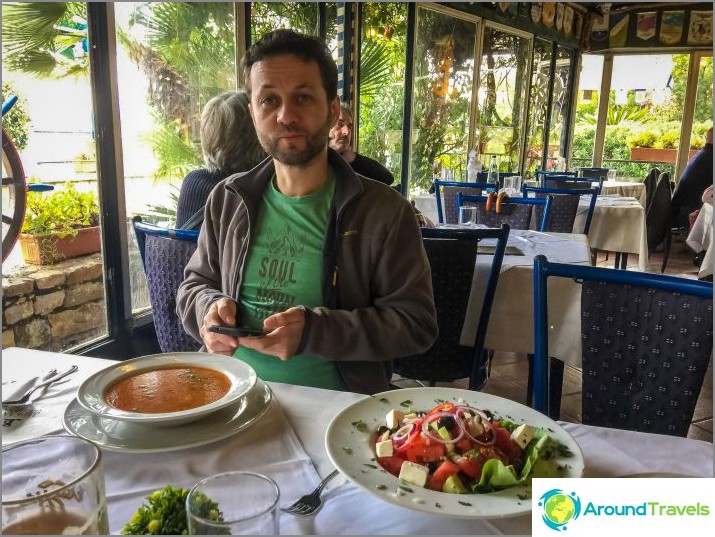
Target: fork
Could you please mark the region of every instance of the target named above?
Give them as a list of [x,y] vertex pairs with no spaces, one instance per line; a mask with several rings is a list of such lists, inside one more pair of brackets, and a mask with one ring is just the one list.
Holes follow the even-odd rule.
[[46,387],[62,379],[78,370],[78,366],[73,365],[70,369],[58,375],[52,377],[35,385],[19,398],[14,400],[8,400],[2,401],[2,406],[18,406],[25,405],[30,399],[34,392],[41,388]]
[[339,473],[338,470],[335,470],[321,481],[319,485],[310,493],[303,496],[288,508],[281,508],[282,511],[301,516],[310,516],[315,514],[322,506],[322,501],[320,494],[327,483]]

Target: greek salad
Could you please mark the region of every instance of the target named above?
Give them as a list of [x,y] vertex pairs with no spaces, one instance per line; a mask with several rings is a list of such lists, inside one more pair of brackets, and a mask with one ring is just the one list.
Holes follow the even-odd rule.
[[505,419],[495,419],[491,413],[465,404],[443,402],[426,412],[393,409],[386,415],[385,424],[378,427],[371,437],[371,446],[380,466],[406,483],[446,493],[478,493],[494,491],[522,483],[528,478],[540,456],[547,458],[551,439],[545,430],[525,424],[517,424]]

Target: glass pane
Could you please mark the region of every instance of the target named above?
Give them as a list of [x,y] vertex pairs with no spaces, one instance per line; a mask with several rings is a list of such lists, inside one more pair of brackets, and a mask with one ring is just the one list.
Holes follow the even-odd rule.
[[690,139],[691,155],[693,150],[701,149],[705,142],[705,134],[708,129],[713,126],[713,56],[700,57],[693,123],[693,127]]
[[358,151],[380,162],[390,170],[398,183],[401,172],[402,132],[404,96],[404,74],[405,70],[407,5],[403,3],[367,3],[362,5],[359,99]]
[[530,95],[526,159],[523,174],[528,178],[532,178],[534,170],[541,169],[544,144],[544,135],[547,117],[549,81],[551,74],[552,43],[537,39],[534,45],[534,52],[532,74],[532,85]]
[[582,63],[577,96],[575,128],[571,148],[571,164],[572,168],[590,167],[593,161],[594,143],[598,111],[598,105],[603,67],[603,56],[583,54],[581,59]]
[[631,55],[615,56],[614,62],[605,138],[603,167],[618,169],[619,179],[642,181],[652,166],[656,166],[663,172],[669,172],[673,178],[682,122],[689,55],[658,54],[654,55]]
[[476,23],[462,20],[443,13],[420,7],[417,13],[417,26],[415,56],[415,77],[413,93],[413,123],[412,158],[410,174],[412,193],[428,189],[433,180],[433,172],[441,179],[466,178],[467,147],[474,68],[474,47],[477,31]]
[[251,42],[254,43],[262,36],[269,31],[282,28],[291,29],[310,35],[319,35],[319,27],[318,4],[314,2],[260,2],[251,4]]
[[496,155],[500,171],[518,171],[520,166],[519,158],[524,104],[529,81],[530,57],[530,40],[494,28],[486,27],[484,32],[478,96],[480,119],[476,132],[478,141],[481,147],[486,142],[484,161]]
[[[206,102],[218,94],[236,87],[234,5],[227,3],[142,2],[142,3],[114,3],[117,28],[117,57],[119,96],[121,116],[127,216],[141,215],[144,221],[152,221],[170,227],[174,225],[179,189],[185,174],[203,166],[200,145],[200,114]],[[128,220],[132,310],[136,312],[150,307],[143,269],[131,225]]]
[[[108,335],[99,226],[92,96],[90,87],[86,3],[68,3],[25,3],[3,4],[2,11],[2,88],[3,102],[15,95],[19,100],[3,119],[3,125],[18,151],[25,176],[29,182],[51,185],[55,190],[48,192],[28,192],[23,228],[25,234],[3,262],[3,347],[14,346],[64,352]],[[9,190],[3,187],[3,216],[9,208]],[[8,177],[8,169],[3,148],[3,178]],[[16,219],[22,219],[22,210],[13,213]],[[26,199],[21,187],[17,199]]]
[[568,135],[568,129],[566,122],[571,100],[571,68],[574,51],[559,46],[557,50],[556,65],[554,76],[554,85],[552,99],[551,118],[549,130],[549,143],[547,163],[547,169],[555,169],[559,159],[566,156],[564,150]]

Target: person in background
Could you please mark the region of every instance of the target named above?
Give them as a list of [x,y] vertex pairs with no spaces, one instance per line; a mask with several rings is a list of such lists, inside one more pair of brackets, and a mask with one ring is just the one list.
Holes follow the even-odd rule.
[[181,186],[176,214],[176,228],[185,228],[188,222],[190,229],[199,229],[202,220],[200,212],[204,209],[209,193],[220,181],[237,172],[248,171],[266,158],[266,154],[259,143],[249,111],[249,98],[245,91],[227,91],[211,99],[204,107],[201,119],[200,136],[205,168],[192,171],[186,176]]
[[713,184],[713,127],[706,132],[706,142],[702,149],[689,161],[680,178],[672,198],[672,215],[674,227],[689,228],[689,214],[701,208],[702,202],[701,198],[706,188]]
[[[369,394],[387,390],[392,376],[392,359],[422,353],[432,345],[438,332],[430,269],[417,222],[409,202],[391,187],[356,174],[339,154],[328,147],[328,133],[338,119],[337,68],[326,46],[318,38],[278,29],[265,35],[246,52],[244,68],[251,113],[261,143],[271,157],[252,170],[226,178],[210,194],[195,254],[189,262],[177,295],[177,312],[187,332],[201,342],[209,352],[232,355],[250,364],[264,380],[359,392]],[[263,337],[234,337],[209,331],[211,325],[242,326],[267,330]]]
[[368,157],[361,155],[352,149],[353,123],[353,119],[352,112],[347,105],[341,103],[340,110],[340,115],[337,122],[331,129],[329,135],[329,146],[340,154],[350,165],[355,172],[364,176],[381,182],[390,185],[394,182],[394,176],[388,169],[378,162]]

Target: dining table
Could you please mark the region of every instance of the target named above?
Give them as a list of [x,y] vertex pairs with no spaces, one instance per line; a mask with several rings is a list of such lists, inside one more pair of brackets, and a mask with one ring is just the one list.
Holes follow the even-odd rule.
[[712,203],[704,202],[686,240],[686,244],[696,253],[705,252],[698,274],[698,279],[703,279],[713,274],[713,207]]
[[[141,450],[108,448],[101,445],[110,533],[117,535],[148,494],[167,485],[189,488],[205,476],[233,470],[249,470],[273,477],[280,489],[280,506],[287,506],[314,487],[334,469],[326,450],[326,428],[340,411],[370,396],[268,381],[272,398],[267,410],[253,425],[230,436],[184,449]],[[448,535],[531,534],[531,515],[485,519],[453,518],[393,505],[355,485],[351,479],[342,474],[330,482],[323,493],[324,507],[313,517],[302,517],[280,512],[280,534]],[[582,452],[585,463],[584,477],[619,477],[658,472],[677,473],[695,477],[713,477],[713,448],[711,443],[692,439],[595,427],[576,423],[558,422],[573,438]],[[39,375],[51,367],[61,369],[77,364],[79,370],[63,384],[54,385],[21,416],[9,417],[4,408],[2,445],[48,434],[68,434],[63,428],[64,410],[72,403],[82,382],[95,373],[116,363],[108,359],[12,347],[3,350],[2,361],[3,394],[27,378]],[[167,428],[159,428],[146,434],[169,435]]]
[[[638,255],[638,267],[640,271],[645,272],[647,267],[648,259],[648,249],[645,210],[643,206],[636,198],[616,195],[598,195],[588,235],[589,244],[593,249],[627,255],[632,254]],[[590,202],[590,197],[582,197],[578,207],[573,229],[575,232],[583,229]]]
[[606,180],[601,187],[601,194],[610,196],[631,197],[637,199],[641,206],[645,208],[646,206],[646,192],[644,182],[636,182],[612,180]]

